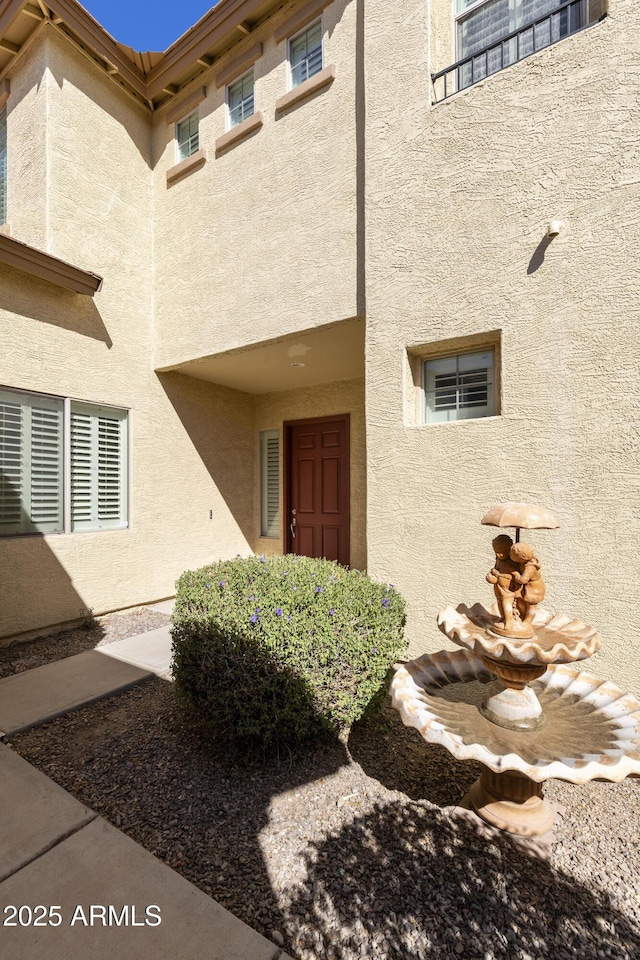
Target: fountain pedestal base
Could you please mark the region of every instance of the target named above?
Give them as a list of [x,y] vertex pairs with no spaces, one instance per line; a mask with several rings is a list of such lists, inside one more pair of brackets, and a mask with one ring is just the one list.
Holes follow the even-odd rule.
[[542,785],[517,772],[495,773],[484,766],[480,778],[474,783],[464,800],[462,805],[468,805],[484,820],[494,826],[511,834],[526,837],[537,837],[546,834],[552,827],[554,820],[554,812],[543,798]]

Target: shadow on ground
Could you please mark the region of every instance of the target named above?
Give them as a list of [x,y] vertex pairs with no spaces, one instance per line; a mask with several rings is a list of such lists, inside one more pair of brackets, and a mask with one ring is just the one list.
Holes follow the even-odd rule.
[[477,774],[472,764],[459,764],[443,751],[428,747],[390,712],[356,726],[348,743],[353,760],[339,741],[324,742],[281,757],[237,760],[198,733],[175,703],[171,684],[153,679],[126,694],[59,719],[11,741],[20,754],[258,931],[283,943],[286,952],[303,960],[425,960],[461,957],[465,960],[633,960],[640,955],[640,931],[629,912],[624,913],[605,891],[527,856],[502,835],[489,840],[475,824],[441,807],[457,803]]
[[[489,842],[472,823],[425,805],[398,801],[381,807],[349,824],[306,857],[308,879],[290,898],[288,929],[299,953],[334,960],[372,955],[392,960],[462,956],[465,960],[563,958],[631,960],[640,955],[640,928],[618,911],[607,894],[584,885],[517,851],[508,839],[500,837]],[[303,906],[306,919],[300,924],[293,921]]]

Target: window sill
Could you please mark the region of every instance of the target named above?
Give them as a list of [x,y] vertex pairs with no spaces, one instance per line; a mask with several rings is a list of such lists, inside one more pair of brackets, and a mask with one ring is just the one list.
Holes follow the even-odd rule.
[[301,84],[297,86],[276,101],[276,113],[281,113],[291,108],[317,92],[332,84],[335,78],[336,66],[332,64],[325,68],[317,74]]
[[215,144],[216,154],[222,153],[261,128],[263,124],[263,113],[259,111],[235,126],[231,128],[228,132],[216,139]]
[[166,173],[167,186],[171,185],[179,179],[204,165],[206,158],[206,150],[200,149],[194,154],[170,168]]

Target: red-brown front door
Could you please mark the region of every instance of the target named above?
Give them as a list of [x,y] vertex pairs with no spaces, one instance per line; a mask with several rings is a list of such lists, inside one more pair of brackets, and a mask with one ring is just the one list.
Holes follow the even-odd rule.
[[287,458],[286,523],[288,552],[313,557],[322,557],[348,565],[350,560],[349,483],[349,414],[328,418],[298,421],[286,424]]

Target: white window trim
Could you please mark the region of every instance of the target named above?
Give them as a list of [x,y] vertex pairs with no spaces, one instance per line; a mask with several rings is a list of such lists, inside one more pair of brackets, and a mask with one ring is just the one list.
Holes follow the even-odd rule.
[[299,37],[308,31],[318,23],[320,24],[321,46],[321,71],[325,65],[324,16],[322,12],[318,17],[301,29],[287,39],[287,57],[288,79],[287,91],[290,92],[302,84],[293,85],[291,45]]
[[[225,128],[226,132],[234,129],[246,120],[256,114],[255,97],[255,77],[254,66],[252,66],[238,77],[226,85],[225,95],[226,109],[226,121]],[[243,81],[249,74],[253,74],[253,90],[254,106],[252,114],[248,115],[236,124],[232,125],[231,120],[230,93],[232,87]]]
[[[200,146],[200,113],[199,106],[196,106],[195,109],[189,111],[175,122],[174,131],[175,154],[176,164],[186,161],[198,153]],[[197,125],[198,144],[196,150],[193,150],[183,158],[180,154],[180,145],[178,131],[179,125],[192,117],[196,116]]]

